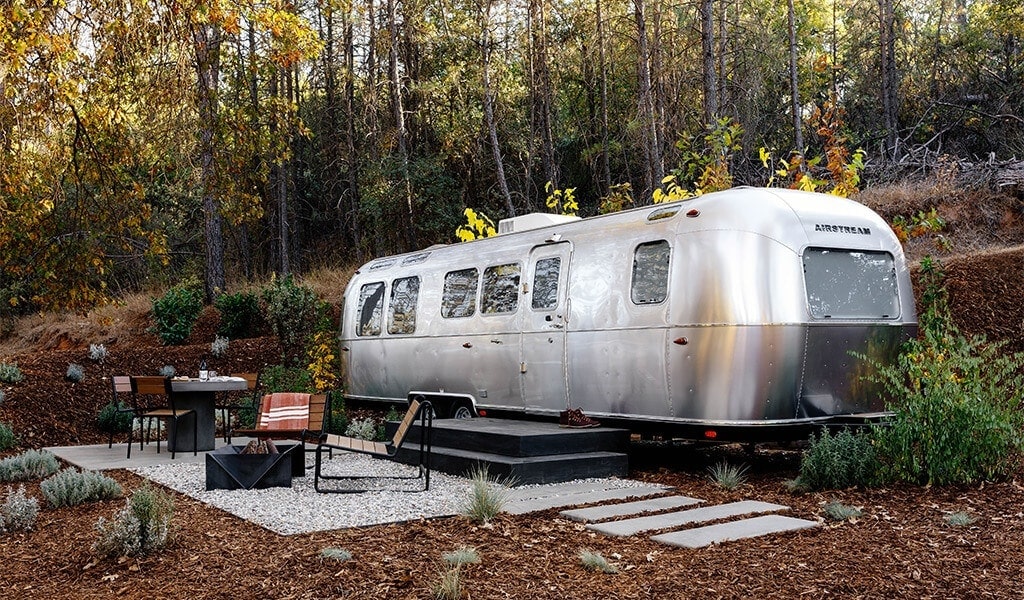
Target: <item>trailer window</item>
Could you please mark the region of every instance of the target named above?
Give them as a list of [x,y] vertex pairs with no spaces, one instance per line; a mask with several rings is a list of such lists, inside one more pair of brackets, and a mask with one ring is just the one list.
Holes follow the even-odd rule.
[[487,267],[484,272],[481,302],[481,312],[485,314],[504,314],[516,312],[518,304],[518,293],[520,280],[521,266],[517,263]]
[[477,268],[472,268],[450,272],[445,275],[441,312],[443,317],[450,318],[468,317],[474,314],[476,309],[476,295],[479,276]]
[[381,334],[381,321],[384,291],[384,283],[380,282],[363,285],[360,289],[358,324],[356,331],[357,336],[376,336]]
[[631,299],[636,304],[657,304],[662,302],[667,298],[670,252],[670,246],[666,240],[641,244],[637,247],[634,256],[632,276]]
[[811,314],[814,318],[831,319],[893,319],[899,317],[900,308],[893,257],[888,252],[839,250],[833,249],[809,248],[804,253],[803,262],[808,301]]
[[408,277],[394,280],[392,283],[388,317],[388,333],[393,334],[411,334],[415,332],[416,324],[416,311],[420,282],[419,277]]
[[532,308],[538,310],[545,310],[554,309],[557,305],[561,257],[551,257],[538,260],[535,265],[533,287]]

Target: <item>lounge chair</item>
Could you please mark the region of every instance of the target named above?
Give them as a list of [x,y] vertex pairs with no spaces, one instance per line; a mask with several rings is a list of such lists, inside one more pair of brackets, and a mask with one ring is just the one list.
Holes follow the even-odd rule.
[[328,395],[315,395],[303,393],[287,393],[277,392],[263,395],[254,429],[234,430],[232,435],[267,439],[291,439],[300,440],[304,452],[306,440],[317,440],[323,432],[329,409],[330,400]]
[[[317,492],[326,493],[354,493],[368,491],[367,489],[322,488],[319,480],[392,479],[424,479],[423,491],[429,490],[430,480],[430,464],[433,411],[429,402],[420,397],[412,400],[391,441],[386,443],[324,433],[320,435],[315,451],[314,487]],[[322,452],[337,450],[360,453],[382,458],[394,459],[397,453],[408,440],[408,434],[412,426],[418,419],[419,430],[419,448],[417,462],[418,472],[417,476],[389,476],[385,477],[344,475],[323,475],[322,470]]]

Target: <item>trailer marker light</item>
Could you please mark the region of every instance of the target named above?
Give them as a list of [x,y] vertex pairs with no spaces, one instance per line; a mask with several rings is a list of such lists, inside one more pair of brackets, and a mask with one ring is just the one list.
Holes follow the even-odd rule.
[[713,439],[717,438],[717,433],[715,430],[709,429],[704,431],[704,437],[708,439]]
[[675,344],[680,345],[687,345],[689,340],[685,337],[680,337],[673,340],[674,345]]
[[696,209],[692,209],[688,211],[687,210],[686,216],[690,218],[694,218],[699,216],[700,215],[700,211]]
[[478,410],[478,415],[481,417],[486,417],[487,415],[487,411],[485,410]]

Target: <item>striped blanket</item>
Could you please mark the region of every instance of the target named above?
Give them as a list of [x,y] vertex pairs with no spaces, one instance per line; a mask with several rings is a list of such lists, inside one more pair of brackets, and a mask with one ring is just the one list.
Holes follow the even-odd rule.
[[261,413],[257,429],[262,430],[301,430],[308,427],[309,415],[310,394],[300,393],[273,393],[264,396],[261,403]]

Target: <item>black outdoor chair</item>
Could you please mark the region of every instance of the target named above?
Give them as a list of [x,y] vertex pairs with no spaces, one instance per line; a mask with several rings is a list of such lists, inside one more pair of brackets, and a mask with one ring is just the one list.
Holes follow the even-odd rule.
[[[144,424],[146,420],[158,419],[166,423],[173,420],[176,425],[184,418],[192,417],[193,423],[193,454],[197,455],[198,440],[197,435],[198,425],[196,411],[189,409],[179,409],[174,406],[174,395],[172,391],[170,378],[159,376],[133,376],[130,378],[134,411]],[[129,438],[127,458],[130,458],[131,448],[133,440],[133,433],[129,433]],[[157,435],[157,453],[160,453],[160,436]],[[171,448],[171,458],[175,459],[175,449]],[[140,429],[140,436],[145,435],[148,439],[148,434]],[[143,397],[149,401],[143,402]]]

